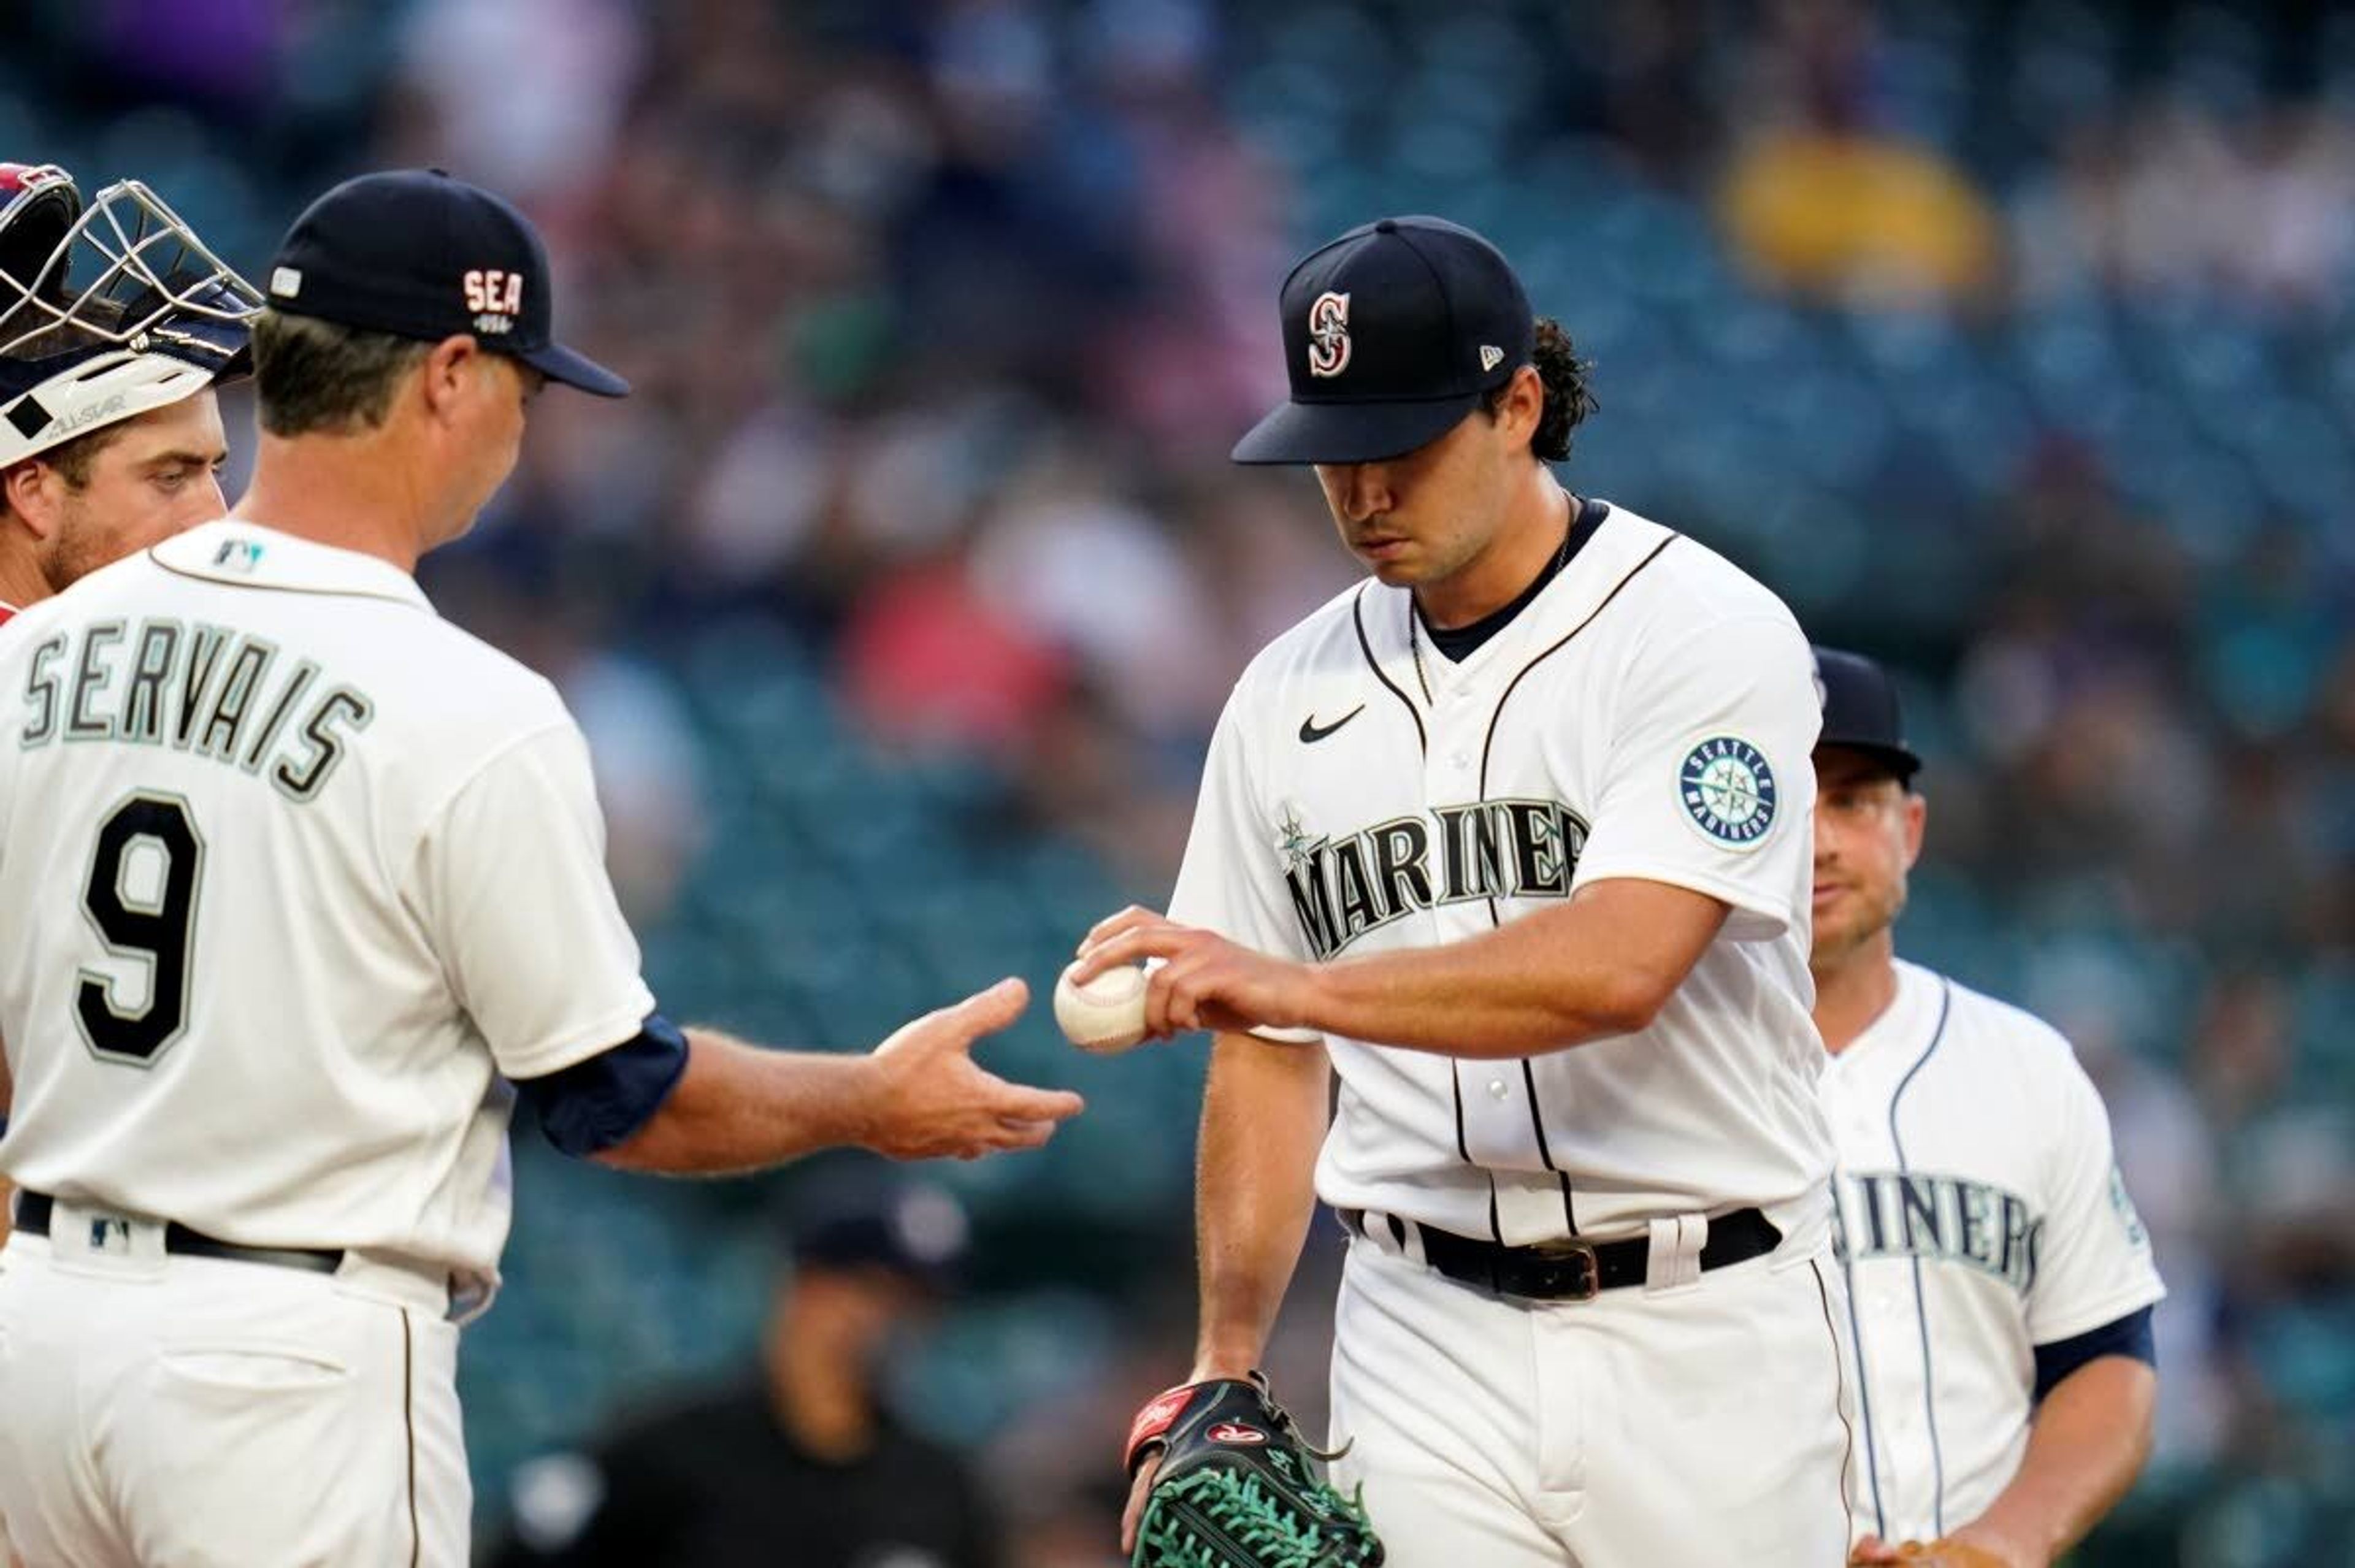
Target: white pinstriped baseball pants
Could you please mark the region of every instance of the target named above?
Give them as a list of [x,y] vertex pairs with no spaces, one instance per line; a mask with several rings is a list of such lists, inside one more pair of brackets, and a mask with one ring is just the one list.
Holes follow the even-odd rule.
[[80,1245],[90,1222],[60,1204],[48,1238],[15,1234],[0,1260],[0,1513],[25,1568],[346,1568],[346,1564],[465,1568],[472,1503],[454,1381],[458,1332],[423,1296],[403,1301],[402,1276],[338,1277],[262,1264],[163,1254],[159,1227],[136,1226],[129,1248],[115,1256]]
[[1851,1431],[1838,1276],[1826,1257],[1780,1253],[1713,1271],[1676,1290],[1618,1289],[1585,1303],[1528,1303],[1469,1288],[1359,1236],[1350,1244],[1337,1310],[1331,1397],[1334,1441],[1353,1445],[1332,1468],[1344,1490],[1359,1483],[1391,1568],[1719,1568],[1733,1561],[1764,1568],[1823,1568],[1844,1562],[1850,1535],[1843,1483]]

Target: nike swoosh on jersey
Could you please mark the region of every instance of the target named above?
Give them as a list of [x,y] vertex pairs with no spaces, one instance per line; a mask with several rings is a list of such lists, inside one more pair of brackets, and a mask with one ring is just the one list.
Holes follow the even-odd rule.
[[1320,726],[1316,724],[1313,712],[1305,719],[1298,732],[1300,741],[1305,743],[1313,743],[1327,737],[1337,731],[1364,711],[1365,704],[1361,702],[1356,709],[1328,725]]

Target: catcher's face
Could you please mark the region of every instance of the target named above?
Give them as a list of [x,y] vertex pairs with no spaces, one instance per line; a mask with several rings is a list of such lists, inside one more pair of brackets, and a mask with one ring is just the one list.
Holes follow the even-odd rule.
[[1919,855],[1927,811],[1923,798],[1907,791],[1881,761],[1862,752],[1832,745],[1814,753],[1818,788],[1814,817],[1813,965],[1819,973],[1833,969],[1892,925],[1906,903],[1908,873]]
[[85,574],[226,512],[218,476],[229,454],[216,396],[209,389],[122,422],[95,454],[86,484],[77,488],[54,468],[37,476],[38,495],[12,495],[12,501],[42,531],[38,553],[42,575],[53,592],[61,592]]

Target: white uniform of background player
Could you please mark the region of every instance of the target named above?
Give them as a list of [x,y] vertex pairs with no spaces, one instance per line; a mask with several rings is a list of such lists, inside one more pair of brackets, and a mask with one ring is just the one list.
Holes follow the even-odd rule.
[[[1306,1217],[1305,1159],[1323,1131],[1324,1053],[1340,1075],[1337,1111],[1315,1163],[1315,1189],[1354,1234],[1337,1309],[1331,1387],[1337,1480],[1358,1483],[1394,1568],[1610,1568],[1739,1562],[1820,1568],[1846,1546],[1841,1302],[1828,1246],[1828,1144],[1812,1089],[1822,1054],[1807,1016],[1808,766],[1819,715],[1805,638],[1777,599],[1710,550],[1627,510],[1565,497],[1529,448],[1538,345],[1545,344],[1544,398],[1584,401],[1557,327],[1538,337],[1518,282],[1487,242],[1454,226],[1416,219],[1358,229],[1302,261],[1283,296],[1295,399],[1237,449],[1244,460],[1315,461],[1346,538],[1377,570],[1261,653],[1241,679],[1216,731],[1168,923],[1132,911],[1091,935],[1087,967],[1156,955],[1153,1022],[1220,1028],[1202,1144],[1204,1337],[1194,1376],[1233,1375],[1257,1354]],[[1536,544],[1469,601],[1412,571],[1450,521],[1496,493],[1475,470],[1498,438],[1509,502],[1497,538]],[[1493,388],[1514,389],[1498,420],[1476,411]],[[1584,1245],[1601,1242],[1606,1264],[1599,1296]],[[1459,609],[1489,621],[1473,649]]]
[[1823,648],[1817,661],[1827,696],[1817,839],[1818,1021],[1834,1053],[1820,1088],[1840,1157],[1836,1187],[1860,1375],[1861,1451],[1854,1477],[1859,1536],[1885,1542],[1943,1541],[1953,1562],[2046,1564],[2082,1535],[2130,1483],[2148,1447],[2153,1392],[2148,1310],[2165,1294],[2145,1234],[2117,1170],[2105,1107],[2065,1039],[2038,1018],[1892,955],[1890,934],[1924,818],[1893,688],[1879,667],[1857,655]]
[[790,1057],[661,1020],[602,868],[602,837],[584,742],[549,683],[436,617],[410,574],[417,554],[462,532],[512,464],[538,376],[613,395],[625,384],[551,341],[546,257],[526,220],[494,197],[433,173],[353,180],[313,204],[281,248],[267,313],[255,328],[263,437],[254,486],[235,517],[198,527],[25,612],[0,645],[0,1023],[16,1101],[0,1162],[22,1189],[0,1290],[0,1507],[31,1564],[464,1563],[470,1500],[454,1381],[458,1321],[488,1301],[510,1215],[505,1132],[519,1083],[560,1147],[643,1169],[745,1169],[841,1141],[911,1156],[1036,1145],[1078,1102],[999,1083],[964,1058],[974,1036],[1019,1013],[1018,982],[912,1024],[870,1057]]

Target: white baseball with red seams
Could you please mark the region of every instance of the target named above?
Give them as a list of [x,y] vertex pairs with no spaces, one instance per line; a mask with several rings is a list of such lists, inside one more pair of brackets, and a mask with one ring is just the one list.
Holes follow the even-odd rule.
[[1111,1053],[1127,1051],[1146,1038],[1146,971],[1138,965],[1125,965],[1107,971],[1081,985],[1074,982],[1070,966],[1060,975],[1053,995],[1053,1009],[1058,1025],[1071,1043],[1090,1052]]

